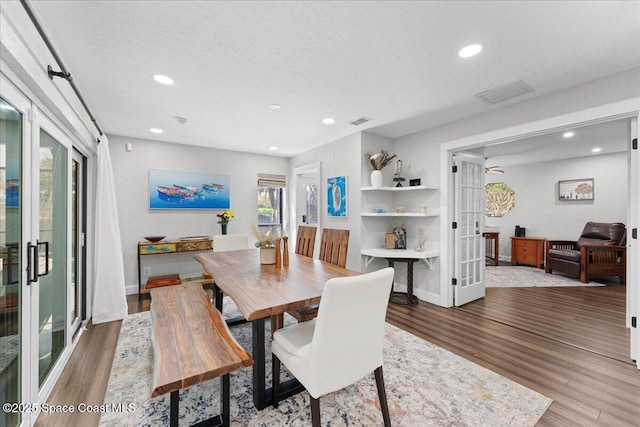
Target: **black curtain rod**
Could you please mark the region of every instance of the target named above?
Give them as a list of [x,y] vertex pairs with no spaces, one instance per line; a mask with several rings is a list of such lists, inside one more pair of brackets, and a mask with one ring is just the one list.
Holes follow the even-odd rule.
[[[103,133],[101,129],[82,96],[63,63],[49,39],[37,19],[34,12],[29,3],[28,0],[19,0],[43,40],[54,58],[61,69],[61,73],[56,75],[63,78],[68,81],[94,125],[98,131],[100,137]],[[50,71],[49,77],[52,78]]]

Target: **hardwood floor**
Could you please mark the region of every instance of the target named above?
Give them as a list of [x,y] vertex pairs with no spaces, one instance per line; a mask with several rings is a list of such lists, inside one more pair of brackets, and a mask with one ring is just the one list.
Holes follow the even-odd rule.
[[[629,335],[624,326],[625,288],[620,285],[596,288],[583,287],[567,288],[488,288],[486,298],[456,309],[447,309],[421,302],[417,307],[390,305],[387,317],[389,322],[555,400],[537,426],[640,426],[640,372],[627,356]],[[119,332],[120,321],[91,327],[86,331],[48,401],[52,404],[102,403]],[[94,415],[78,418],[81,414],[75,413],[68,416],[59,414],[39,417],[37,426],[96,425],[98,417]],[[149,299],[138,301],[137,296],[129,296],[129,313],[149,310]]]

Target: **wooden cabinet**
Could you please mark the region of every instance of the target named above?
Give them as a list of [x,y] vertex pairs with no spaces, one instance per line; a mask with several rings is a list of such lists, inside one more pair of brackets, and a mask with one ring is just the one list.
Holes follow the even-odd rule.
[[511,265],[522,264],[534,265],[538,268],[543,268],[544,264],[544,251],[545,239],[536,237],[511,237]]

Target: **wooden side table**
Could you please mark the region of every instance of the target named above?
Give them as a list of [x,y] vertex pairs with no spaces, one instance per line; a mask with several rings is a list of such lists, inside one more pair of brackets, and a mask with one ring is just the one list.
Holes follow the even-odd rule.
[[[494,260],[496,266],[500,265],[499,264],[499,232],[485,232],[484,235],[486,241],[489,242],[489,249],[493,249],[493,251],[489,250],[486,254],[487,258]],[[493,256],[491,256],[491,252],[493,252]]]
[[511,237],[511,265],[522,264],[534,265],[538,268],[543,268],[544,264],[544,254],[545,238],[533,237]]

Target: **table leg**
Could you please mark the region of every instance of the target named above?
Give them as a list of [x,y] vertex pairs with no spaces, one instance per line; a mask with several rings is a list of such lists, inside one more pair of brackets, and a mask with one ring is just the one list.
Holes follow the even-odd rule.
[[[272,393],[272,388],[266,388],[266,355],[265,340],[266,336],[265,331],[265,318],[252,321],[252,336],[253,358],[254,362],[253,369],[253,401],[256,408],[260,410],[272,405],[273,400]],[[279,389],[279,399],[280,401],[305,390],[298,380],[294,378],[280,384]]]
[[[404,258],[400,259],[387,259],[388,261],[389,267],[393,267],[395,262],[403,262],[407,263],[407,292],[402,292],[394,291],[394,283],[392,283],[391,293],[390,298],[390,302],[401,305],[413,305],[418,304],[418,299],[413,293],[413,263],[418,259],[407,259]],[[398,301],[398,297],[404,297],[402,301]]]
[[414,262],[410,260],[407,264],[407,298],[410,304],[414,305],[418,303],[418,298],[414,295],[413,290],[413,266]]

